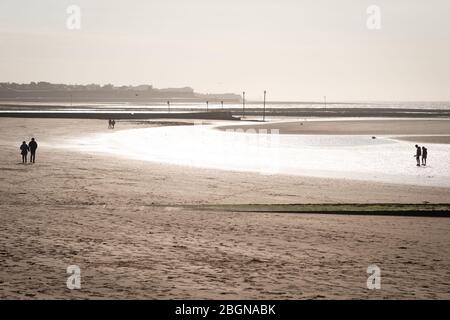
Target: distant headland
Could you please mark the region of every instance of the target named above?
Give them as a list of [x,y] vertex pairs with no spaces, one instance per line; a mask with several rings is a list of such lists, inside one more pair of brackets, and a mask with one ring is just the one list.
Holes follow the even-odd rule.
[[7,101],[31,101],[54,102],[70,101],[77,102],[131,102],[146,103],[171,101],[176,102],[202,102],[207,101],[216,102],[235,103],[241,101],[241,96],[233,93],[213,94],[204,94],[195,92],[193,88],[189,87],[159,89],[147,84],[135,86],[115,86],[111,84],[102,85],[96,84],[81,85],[77,84],[56,84],[41,81],[24,84],[6,82],[0,83],[0,100]]

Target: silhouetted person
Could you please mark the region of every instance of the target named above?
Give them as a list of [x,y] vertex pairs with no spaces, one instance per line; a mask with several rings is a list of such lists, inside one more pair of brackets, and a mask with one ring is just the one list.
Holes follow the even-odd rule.
[[113,120],[111,121],[112,129],[116,128],[115,127],[115,120]]
[[30,163],[35,163],[35,159],[36,151],[38,147],[38,145],[34,138],[32,138],[28,145],[31,154],[30,155]]
[[27,163],[27,156],[29,149],[29,148],[25,141],[23,141],[21,146],[20,147],[22,158],[22,163]]
[[110,118],[108,121],[108,128],[111,129],[112,127],[112,121]]
[[423,146],[422,149],[422,165],[425,166],[426,166],[427,158],[427,148]]
[[417,166],[420,167],[420,158],[422,153],[421,150],[420,146],[416,145],[415,144],[416,150],[416,155],[415,155],[417,163]]

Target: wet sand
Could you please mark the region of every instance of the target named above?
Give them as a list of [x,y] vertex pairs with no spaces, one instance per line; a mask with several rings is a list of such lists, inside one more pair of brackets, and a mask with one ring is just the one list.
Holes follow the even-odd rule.
[[192,119],[215,120],[240,120],[232,115],[230,112],[226,111],[204,112],[148,112],[143,111],[139,112],[130,111],[124,112],[43,112],[39,111],[37,112],[27,111],[26,113],[22,112],[0,112],[0,117],[13,118],[23,118],[24,116],[28,118],[49,119],[89,119],[106,120],[110,119],[121,120],[142,120],[166,118],[167,119]]
[[418,143],[423,143],[444,144],[450,144],[450,136],[398,136],[396,137],[392,137],[392,139],[407,141]]
[[312,121],[310,120],[300,121],[279,122],[238,125],[221,126],[217,129],[225,130],[242,129],[246,130],[251,129],[257,130],[262,129],[272,130],[277,129],[280,134],[298,134],[331,135],[450,135],[450,119],[446,120],[416,120],[353,120],[331,121]]
[[[377,183],[344,179],[332,179],[282,175],[263,175],[255,173],[226,171],[180,166],[121,158],[108,155],[89,152],[83,153],[60,148],[65,146],[66,139],[136,128],[143,128],[163,125],[164,121],[150,122],[117,122],[115,130],[108,130],[106,121],[59,119],[0,119],[0,156],[2,175],[1,185],[3,193],[8,190],[19,190],[21,185],[24,189],[24,194],[30,193],[40,201],[59,201],[72,203],[72,199],[77,199],[76,203],[82,203],[91,196],[83,191],[82,187],[89,185],[95,199],[103,204],[112,201],[122,204],[128,202],[131,196],[144,205],[152,204],[253,203],[444,203],[450,202],[450,195],[447,188]],[[22,140],[28,141],[33,135],[38,140],[39,146],[36,165],[23,166],[20,162],[19,146]],[[21,177],[37,180],[41,179],[47,186],[42,189],[40,185],[26,183]],[[77,190],[80,194],[55,194],[55,190],[65,190]],[[19,191],[18,200],[27,199]],[[186,124],[192,124],[187,119]],[[147,196],[154,193],[154,197]]]
[[[238,118],[243,116],[242,103],[230,104],[225,103],[225,109],[218,108],[220,101],[210,101],[210,108],[208,112],[203,108],[206,101],[202,101],[198,104],[192,104],[192,100],[183,106],[178,104],[173,109],[174,113],[166,113],[166,99],[158,105],[131,105],[120,103],[93,102],[75,103],[74,108],[88,112],[88,115],[78,114],[68,115],[59,111],[63,110],[67,111],[72,108],[69,101],[58,103],[46,103],[42,101],[38,103],[0,102],[0,117],[7,117],[11,115],[4,111],[27,112],[39,111],[34,113],[32,117],[43,118],[51,117],[56,118],[95,118],[99,119],[114,118],[118,111],[126,112],[122,119],[134,117],[129,113],[145,113],[139,117],[148,119],[155,118],[154,112],[161,113],[155,117],[181,117],[175,112],[189,112],[188,118],[192,118],[191,112],[197,113],[196,118],[206,118],[227,119],[227,112]],[[362,117],[367,118],[450,118],[450,109],[438,109],[440,104],[434,105],[432,109],[417,103],[414,108],[402,108],[388,107],[382,104],[371,104],[363,103],[364,107],[356,107],[357,103],[332,103],[333,107],[324,108],[322,103],[270,102],[265,110],[266,117],[277,117],[300,118],[312,117],[329,118],[333,117],[346,118]],[[263,103],[253,103],[246,101],[245,118],[250,117],[260,121],[263,116]],[[284,104],[288,104],[292,107],[280,107]],[[42,114],[41,110],[45,110],[48,114]],[[104,112],[112,112],[106,117]],[[16,117],[23,117],[23,114],[17,114]]]
[[[445,218],[409,217],[386,217],[206,211],[182,208],[174,205],[280,203],[450,203],[450,193],[447,188],[423,187],[346,180],[257,174],[182,167],[113,157],[91,153],[79,153],[57,148],[68,138],[108,131],[106,121],[89,120],[0,119],[0,271],[0,298],[223,298],[227,299],[250,298],[287,299],[310,298],[449,298],[450,220]],[[20,165],[19,143],[35,135],[39,144],[36,165]],[[71,264],[80,265],[82,272],[82,290],[69,291],[66,287],[66,267]],[[372,291],[366,288],[366,268],[374,262],[382,269],[382,290]],[[117,130],[153,125],[118,122]]]

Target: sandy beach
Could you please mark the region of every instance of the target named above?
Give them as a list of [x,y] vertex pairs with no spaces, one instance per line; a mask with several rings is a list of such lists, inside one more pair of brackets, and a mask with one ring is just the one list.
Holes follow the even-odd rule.
[[[0,9],[0,300],[115,300],[155,300],[145,312],[158,319],[231,318],[297,319],[304,310],[298,300],[450,300],[450,44],[450,1],[375,1],[162,1],[43,1],[2,0]],[[11,314],[19,310],[14,302]]]
[[[229,299],[372,298],[449,298],[450,272],[449,238],[450,222],[445,218],[407,217],[382,217],[330,215],[220,212],[188,210],[178,205],[276,203],[450,203],[449,188],[282,175],[267,175],[180,166],[129,159],[91,152],[81,152],[60,148],[67,139],[109,132],[105,121],[64,119],[21,119],[1,118],[0,123],[0,185],[1,245],[0,298],[225,298]],[[422,125],[411,127],[396,125],[384,130],[377,124],[375,134],[449,134],[447,121],[433,120],[430,131],[421,131]],[[34,135],[40,145],[35,165],[21,165],[18,148],[22,140],[29,140]],[[366,268],[371,264],[378,264],[382,270],[382,290],[372,291],[366,288]],[[71,264],[80,265],[82,272],[82,289],[71,291],[66,288],[66,267]],[[118,122],[117,130],[161,126],[162,122]],[[309,122],[302,126],[317,134],[324,132],[325,124],[315,126]],[[296,131],[297,122],[280,127],[284,133]],[[347,132],[334,124],[327,128],[334,134]],[[373,134],[362,127],[359,134]],[[179,123],[168,124],[189,125],[190,121]]]

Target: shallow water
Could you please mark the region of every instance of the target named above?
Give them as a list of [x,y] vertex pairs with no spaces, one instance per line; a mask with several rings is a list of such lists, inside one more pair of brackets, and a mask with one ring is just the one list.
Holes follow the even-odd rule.
[[[52,112],[77,112],[130,112],[130,110],[139,110],[148,112],[152,110],[159,111],[167,111],[167,102],[153,103],[119,103],[121,102],[109,103],[77,102],[71,103],[70,101],[52,102],[45,102],[4,101],[0,101],[0,109],[3,113],[7,111],[16,112],[22,108],[29,111],[31,105],[33,112],[51,111]],[[310,103],[302,102],[293,103],[270,102],[266,103],[266,109],[288,109],[305,108],[316,109],[325,107],[329,109],[342,108],[365,108],[410,109],[435,110],[435,109],[450,110],[450,102],[441,102],[437,101],[433,102],[428,101],[420,102],[386,102],[334,102],[325,104],[321,102]],[[171,111],[179,110],[188,111],[206,111],[206,102],[181,102],[171,101],[170,105]],[[242,109],[242,103],[225,103],[223,107],[225,110],[230,109]],[[263,109],[263,103],[247,101],[246,107],[252,109]],[[220,102],[210,102],[208,106],[209,110],[221,110],[222,106]]]
[[280,135],[275,132],[266,132],[262,131],[252,134],[248,132],[224,131],[215,130],[212,125],[196,125],[125,130],[86,137],[70,141],[70,145],[81,151],[111,153],[127,158],[199,167],[229,170],[258,172],[262,174],[284,174],[323,177],[330,177],[417,185],[450,187],[450,145],[428,144],[428,167],[416,167],[414,143],[397,141],[382,136],[372,140],[371,136],[303,135]]

